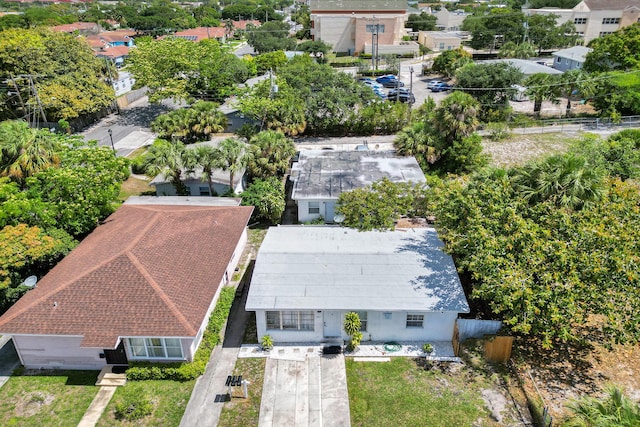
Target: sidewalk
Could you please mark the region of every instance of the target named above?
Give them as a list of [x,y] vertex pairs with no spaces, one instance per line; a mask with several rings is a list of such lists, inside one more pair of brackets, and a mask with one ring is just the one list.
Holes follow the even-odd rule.
[[230,312],[224,337],[223,345],[215,348],[210,358],[204,375],[197,380],[179,426],[184,427],[217,426],[227,394],[226,377],[232,373],[235,366],[249,314],[244,309],[248,291],[248,284],[244,284],[241,298],[236,298]]

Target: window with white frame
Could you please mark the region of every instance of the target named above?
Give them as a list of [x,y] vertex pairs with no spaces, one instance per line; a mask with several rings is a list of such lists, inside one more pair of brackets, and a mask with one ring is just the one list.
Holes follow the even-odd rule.
[[320,212],[320,203],[318,202],[309,202],[308,205],[308,213],[311,214],[319,214]]
[[366,311],[355,311],[358,315],[360,319],[361,327],[360,325],[360,330],[361,332],[365,332],[367,331],[368,317],[368,312]]
[[406,326],[407,328],[414,327],[423,327],[424,319],[424,315],[420,314],[407,314],[406,321]]
[[174,338],[128,338],[127,342],[129,349],[129,354],[131,359],[184,359],[180,339]]
[[620,18],[603,18],[602,23],[604,25],[615,24],[619,24],[620,20]]
[[587,22],[587,18],[583,18],[585,17],[581,18],[575,18],[574,20],[574,24],[577,25],[586,24]]
[[314,312],[309,310],[310,311],[266,311],[266,324],[267,330],[279,330],[310,331],[314,331]]

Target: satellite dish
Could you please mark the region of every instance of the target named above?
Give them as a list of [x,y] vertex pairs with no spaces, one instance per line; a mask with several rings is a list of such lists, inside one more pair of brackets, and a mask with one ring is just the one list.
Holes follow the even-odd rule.
[[33,275],[26,278],[23,283],[26,286],[30,288],[34,288],[35,287],[38,280],[37,276]]
[[345,219],[346,218],[342,215],[338,215],[340,214],[336,215],[335,215],[333,219],[334,222],[339,224],[343,222]]

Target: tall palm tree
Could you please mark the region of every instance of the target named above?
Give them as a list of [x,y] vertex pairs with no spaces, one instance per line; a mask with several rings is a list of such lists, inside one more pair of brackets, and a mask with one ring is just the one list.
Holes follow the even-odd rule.
[[499,57],[504,58],[512,58],[527,59],[531,57],[535,56],[536,52],[535,48],[532,44],[525,42],[518,44],[514,43],[516,42],[509,41],[502,46],[499,51]]
[[189,132],[189,125],[187,109],[179,109],[159,116],[152,122],[151,129],[158,134],[159,137],[163,139],[169,139],[174,142],[184,141]]
[[193,134],[189,139],[193,139],[195,140],[204,138],[208,139],[211,134],[223,132],[226,128],[228,123],[227,117],[223,112],[219,110],[219,104],[212,102],[200,101],[193,104],[191,108],[187,110],[189,114],[190,127]]
[[394,147],[397,153],[402,156],[414,156],[420,165],[425,171],[429,169],[429,164],[433,164],[438,158],[432,134],[428,130],[428,125],[423,121],[415,123],[399,132],[394,141]]
[[289,160],[295,153],[295,147],[293,141],[285,136],[282,132],[268,130],[259,133],[253,137],[250,141],[249,151],[251,155],[247,165],[248,170],[251,176],[257,178],[265,178],[272,176],[284,175],[289,165]]
[[41,130],[30,128],[27,122],[20,120],[0,122],[0,176],[7,176],[22,184],[26,178],[40,171],[53,166],[57,166],[60,162],[58,151],[59,146],[56,136],[45,129]]
[[566,111],[566,116],[571,117],[572,98],[578,96],[584,99],[593,96],[596,92],[596,84],[590,75],[582,70],[575,69],[577,70],[570,70],[563,73],[560,79],[562,94],[567,98]]
[[455,141],[459,141],[473,133],[476,129],[479,122],[477,116],[480,109],[479,103],[470,95],[461,91],[457,91],[446,97],[434,111],[432,121],[434,128],[443,138],[447,144],[451,144]]
[[229,172],[229,185],[230,191],[234,191],[234,181],[235,175],[246,167],[249,157],[245,143],[235,138],[227,138],[221,142],[216,149],[220,158],[220,166],[222,170]]
[[585,158],[574,154],[558,154],[541,161],[531,163],[519,169],[514,172],[513,181],[515,187],[525,199],[532,203],[537,203],[549,200],[559,207],[575,209],[580,209],[600,199],[604,193],[603,183],[604,179],[604,173],[590,164]]
[[561,90],[561,86],[559,80],[556,76],[544,73],[536,73],[526,78],[523,84],[527,87],[525,93],[534,100],[534,114],[539,117],[543,101],[548,100],[555,104],[559,103],[559,97]]
[[193,153],[193,167],[202,167],[202,181],[206,180],[208,184],[211,196],[216,196],[217,194],[213,188],[212,175],[213,171],[220,168],[222,164],[220,157],[220,152],[211,146],[205,145],[201,145],[191,150]]
[[157,140],[149,149],[145,157],[144,166],[145,171],[148,175],[155,176],[161,174],[174,186],[177,195],[183,196],[189,194],[188,190],[182,179],[190,174],[193,162],[188,152],[182,143],[171,143],[161,140]]

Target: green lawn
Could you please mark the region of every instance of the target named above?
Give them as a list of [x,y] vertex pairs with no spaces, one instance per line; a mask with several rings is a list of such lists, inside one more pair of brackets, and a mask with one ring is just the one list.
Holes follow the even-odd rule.
[[54,371],[31,375],[13,375],[0,390],[0,426],[74,426],[78,424],[99,389],[94,385],[98,375],[98,371]]
[[[248,387],[249,394],[249,398],[235,397],[230,402],[226,402],[223,408],[218,426],[221,427],[246,427],[258,425],[264,374],[266,358],[242,358],[237,360],[233,375],[241,375],[251,383]],[[240,390],[235,392],[234,396],[240,396]]]
[[[97,425],[101,427],[120,426],[137,426],[141,425],[148,426],[170,427],[179,425],[194,386],[195,381],[182,382],[170,381],[153,381],[128,381],[126,385],[118,388],[115,394],[104,412]],[[153,412],[139,421],[126,421],[115,419],[115,406],[120,402],[131,398],[135,399],[144,396],[148,397],[152,401]]]
[[448,372],[438,369],[426,369],[418,365],[414,359],[395,357],[389,362],[356,362],[351,358],[347,358],[346,365],[352,426],[428,426],[432,427],[467,426],[477,425],[488,426],[506,425],[496,423],[485,408],[481,390],[495,388],[492,378],[479,371],[466,366],[456,365],[457,372]]

